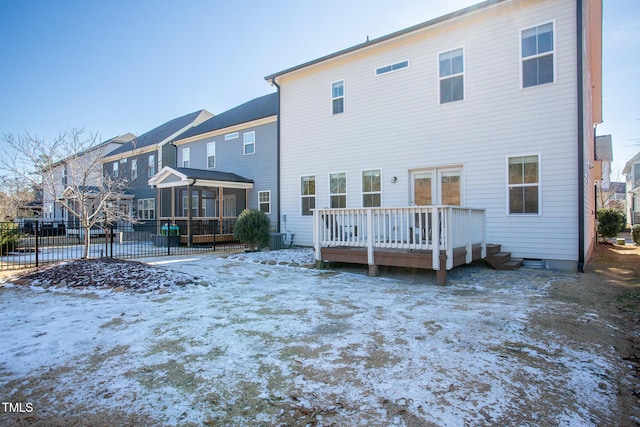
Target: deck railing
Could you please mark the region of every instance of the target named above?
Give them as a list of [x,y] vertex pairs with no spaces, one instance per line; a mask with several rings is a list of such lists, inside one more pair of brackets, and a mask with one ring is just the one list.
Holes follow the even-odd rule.
[[[430,250],[435,254],[444,251],[447,255],[446,270],[453,268],[453,249],[461,247],[466,247],[466,261],[471,262],[473,244],[482,244],[482,257],[486,256],[485,219],[485,210],[453,206],[415,206],[413,207],[368,208],[316,209],[314,213],[314,243],[317,260],[321,261],[321,247],[344,247],[367,248],[369,264],[374,265],[374,249]],[[440,270],[439,256],[432,257],[434,270]]]

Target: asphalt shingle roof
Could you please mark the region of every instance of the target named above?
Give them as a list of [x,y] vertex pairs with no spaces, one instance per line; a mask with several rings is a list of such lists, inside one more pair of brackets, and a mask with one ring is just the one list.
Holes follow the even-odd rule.
[[272,116],[277,115],[277,93],[272,93],[264,96],[259,97],[219,114],[218,114],[181,134],[177,139],[181,139],[202,134],[213,131],[248,122]]
[[194,121],[204,110],[198,110],[198,111],[173,119],[141,135],[108,154],[110,155],[125,153],[140,148],[157,144]]
[[233,173],[210,170],[208,170],[175,167],[174,170],[184,175],[189,179],[201,179],[215,181],[235,182],[244,183],[253,183],[253,179],[248,179]]

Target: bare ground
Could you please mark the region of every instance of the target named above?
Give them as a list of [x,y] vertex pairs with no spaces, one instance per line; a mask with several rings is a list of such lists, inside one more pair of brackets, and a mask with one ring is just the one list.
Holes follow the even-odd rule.
[[[618,355],[621,369],[614,372],[602,372],[602,388],[607,388],[607,384],[617,384],[614,390],[603,390],[616,395],[617,412],[603,415],[609,425],[640,425],[640,335],[638,327],[640,320],[640,246],[627,246],[598,245],[585,273],[580,275],[578,280],[553,280],[548,290],[550,299],[563,304],[564,310],[539,310],[531,320],[531,334],[543,337],[553,334],[595,353],[613,350]],[[106,412],[96,412],[94,408],[76,407],[62,415],[39,411],[33,414],[1,414],[0,424],[23,426],[63,426],[158,425],[157,421],[142,414],[133,414],[124,409]],[[296,404],[298,396],[292,394],[282,407],[284,414],[290,414],[278,425],[286,425],[291,422],[297,425],[316,425],[317,415],[324,415],[327,420],[349,403],[337,400],[333,407],[312,409]],[[552,406],[558,392],[551,389],[534,401],[524,401],[521,408],[514,408],[508,420],[497,420],[509,425],[536,425],[536,419],[530,417],[534,413],[544,413],[546,406]],[[60,372],[53,371],[43,375],[50,378],[29,378],[26,385],[16,388],[42,394],[41,396],[13,394],[12,401],[34,401],[57,398],[36,384],[54,381]],[[91,262],[85,261],[75,264],[75,273],[50,268],[41,272],[33,272],[22,280],[44,280],[48,277],[64,275],[82,278],[83,267],[91,270]],[[420,419],[395,402],[382,402],[388,412],[401,418],[404,425],[422,425]],[[528,353],[522,350],[522,343],[514,343],[508,350],[511,357],[526,358]],[[301,367],[309,377],[321,377],[323,372],[311,372],[308,366]],[[382,350],[371,356],[371,363],[376,364],[376,358],[385,359],[386,355]],[[147,273],[142,270],[138,273],[153,277],[156,272],[151,267]],[[112,276],[108,286],[117,287],[118,283]],[[584,322],[591,317],[604,321]],[[84,286],[76,281],[68,286]],[[144,268],[139,264],[131,265],[136,268]],[[521,381],[531,381],[536,379],[524,378]],[[95,275],[88,274],[96,281]],[[523,411],[523,407],[532,411]]]

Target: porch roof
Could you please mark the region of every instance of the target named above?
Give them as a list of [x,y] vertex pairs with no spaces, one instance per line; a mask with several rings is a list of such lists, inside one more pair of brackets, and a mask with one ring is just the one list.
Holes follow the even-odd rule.
[[165,166],[155,175],[148,180],[148,185],[159,188],[167,188],[194,185],[206,187],[219,187],[245,189],[249,189],[253,188],[254,181],[243,177],[233,173],[219,171]]

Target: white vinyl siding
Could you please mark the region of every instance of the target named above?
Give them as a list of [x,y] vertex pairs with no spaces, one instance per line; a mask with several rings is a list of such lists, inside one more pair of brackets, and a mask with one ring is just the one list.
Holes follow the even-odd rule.
[[[347,194],[362,195],[361,172],[379,166],[385,173],[380,185],[383,206],[409,206],[411,171],[459,164],[464,172],[462,183],[462,206],[486,209],[486,241],[499,243],[515,257],[566,260],[577,260],[578,198],[576,139],[576,51],[575,2],[571,0],[537,2],[502,2],[476,13],[434,26],[409,36],[366,48],[280,78],[281,174],[281,213],[288,214],[287,227],[295,232],[296,245],[313,245],[313,225],[310,217],[294,215],[301,210],[300,177],[313,174],[319,177],[315,193],[320,207],[329,207],[329,173],[344,171],[348,174]],[[544,161],[539,202],[543,215],[508,215],[506,168],[506,156],[532,154],[532,148]],[[554,25],[556,74],[554,84],[539,86],[534,90],[521,90],[521,31],[552,21]],[[444,108],[439,102],[438,55],[442,50],[464,46],[464,101],[449,104],[452,108]],[[349,112],[338,120],[328,112],[329,83],[345,79],[349,81]],[[397,62],[399,58],[410,58],[410,66],[387,79],[372,72],[383,65]],[[346,207],[362,207],[363,199],[357,196],[348,198]]]

